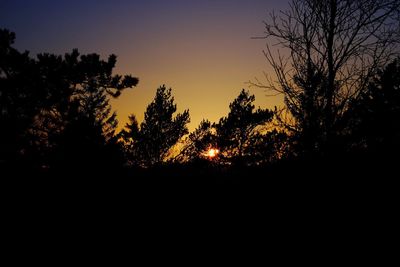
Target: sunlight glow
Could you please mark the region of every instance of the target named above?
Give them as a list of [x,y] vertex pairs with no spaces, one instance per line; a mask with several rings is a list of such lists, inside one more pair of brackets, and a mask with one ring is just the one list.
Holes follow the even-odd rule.
[[203,155],[211,159],[215,157],[219,154],[219,150],[214,148],[211,148]]

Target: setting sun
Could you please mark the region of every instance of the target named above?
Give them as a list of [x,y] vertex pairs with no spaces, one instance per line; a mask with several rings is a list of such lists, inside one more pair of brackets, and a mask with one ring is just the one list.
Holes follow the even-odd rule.
[[210,148],[204,155],[207,157],[212,158],[216,157],[219,153],[219,150],[214,148]]

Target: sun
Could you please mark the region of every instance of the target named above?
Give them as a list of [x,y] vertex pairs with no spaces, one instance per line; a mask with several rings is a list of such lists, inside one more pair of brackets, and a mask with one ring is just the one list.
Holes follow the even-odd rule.
[[219,150],[214,148],[209,148],[211,149],[208,149],[206,153],[204,155],[209,158],[211,159],[215,157],[219,154]]

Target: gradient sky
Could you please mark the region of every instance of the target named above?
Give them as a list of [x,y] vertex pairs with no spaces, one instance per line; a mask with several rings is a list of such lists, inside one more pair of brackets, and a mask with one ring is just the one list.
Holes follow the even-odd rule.
[[[251,37],[262,36],[264,29],[262,22],[272,10],[285,9],[288,5],[286,0],[140,0],[89,0],[68,0],[64,1],[50,0],[0,0],[0,27],[16,32],[17,37],[15,46],[20,50],[29,50],[32,55],[42,52],[63,54],[77,47],[81,53],[99,53],[105,60],[109,54],[116,54],[118,58],[115,74],[131,74],[141,79],[138,87],[125,92],[116,100],[112,101],[113,108],[117,111],[120,127],[124,125],[129,114],[134,113],[141,122],[146,107],[152,100],[158,87],[163,84],[172,88],[179,111],[189,108],[191,117],[190,130],[194,129],[204,117],[214,122],[228,113],[229,104],[239,93],[242,88],[248,89],[246,82],[262,76],[263,71],[270,72],[270,68],[262,54],[266,41],[250,39]],[[261,89],[249,88],[256,96],[256,106],[272,108],[283,103],[279,97],[267,97]]]

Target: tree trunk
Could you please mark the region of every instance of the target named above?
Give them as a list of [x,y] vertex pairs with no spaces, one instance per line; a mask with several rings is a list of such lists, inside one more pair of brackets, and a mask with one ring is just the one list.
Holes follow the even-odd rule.
[[330,0],[330,9],[327,14],[329,21],[327,37],[328,71],[328,82],[326,90],[326,97],[325,120],[325,137],[326,153],[330,154],[332,147],[333,129],[333,102],[333,98],[335,91],[335,78],[336,74],[334,62],[334,40],[335,30],[336,26],[335,21],[337,13],[337,0]]

